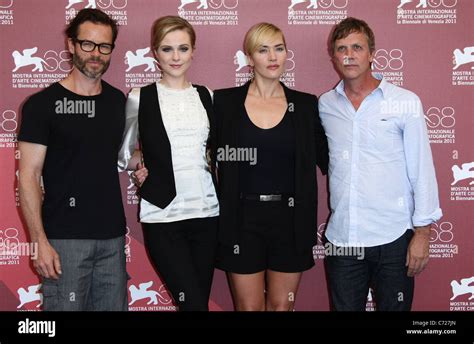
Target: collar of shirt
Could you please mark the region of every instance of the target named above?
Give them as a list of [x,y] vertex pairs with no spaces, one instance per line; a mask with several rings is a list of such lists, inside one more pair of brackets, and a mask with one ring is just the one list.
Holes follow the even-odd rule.
[[[376,79],[381,81],[377,87],[377,88],[372,91],[371,94],[375,93],[376,92],[380,92],[383,99],[385,99],[386,96],[388,92],[389,83],[386,81],[382,74],[378,73],[372,73],[372,76]],[[341,80],[338,84],[335,89],[336,92],[342,96],[348,99],[348,98],[345,93],[344,88],[344,80]]]

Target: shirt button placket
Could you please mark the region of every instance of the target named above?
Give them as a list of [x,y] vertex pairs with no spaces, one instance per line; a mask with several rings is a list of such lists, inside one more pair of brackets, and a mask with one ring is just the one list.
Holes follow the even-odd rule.
[[351,150],[350,173],[351,177],[350,184],[349,211],[350,216],[349,235],[349,243],[354,243],[357,241],[358,211],[358,205],[357,201],[358,197],[358,177],[359,173],[358,166],[359,155],[360,137],[359,122],[360,114],[356,112],[353,113],[352,132],[352,145]]

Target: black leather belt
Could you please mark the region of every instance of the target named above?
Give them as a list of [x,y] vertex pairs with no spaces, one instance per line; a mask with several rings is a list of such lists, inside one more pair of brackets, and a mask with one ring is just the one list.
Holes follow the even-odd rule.
[[293,197],[292,195],[288,194],[241,194],[240,197],[241,199],[248,200],[265,202],[272,201],[278,201],[287,200],[291,197]]

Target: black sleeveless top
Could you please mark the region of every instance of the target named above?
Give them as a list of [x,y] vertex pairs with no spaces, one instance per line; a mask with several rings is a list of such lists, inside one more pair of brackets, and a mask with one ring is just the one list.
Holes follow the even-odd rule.
[[251,157],[250,161],[245,161],[239,160],[239,178],[240,192],[246,194],[269,194],[294,193],[295,177],[295,136],[294,125],[291,113],[287,110],[282,119],[277,125],[269,129],[263,129],[256,126],[249,117],[244,107],[240,123],[239,138],[239,147],[245,149],[241,150],[246,153],[246,158]]

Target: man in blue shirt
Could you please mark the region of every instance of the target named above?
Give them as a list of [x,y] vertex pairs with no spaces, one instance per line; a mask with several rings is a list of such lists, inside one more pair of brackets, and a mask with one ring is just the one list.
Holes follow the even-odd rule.
[[374,34],[366,22],[353,18],[347,18],[334,27],[330,37],[332,60],[342,79],[336,88],[321,96],[319,104],[320,117],[328,138],[330,158],[329,171],[331,216],[327,228],[326,262],[332,301],[334,310],[364,311],[369,287],[374,289],[377,310],[410,310],[413,297],[414,277],[426,267],[429,257],[430,225],[442,216],[438,198],[437,182],[421,102],[414,93],[391,84],[370,71],[375,49]]

